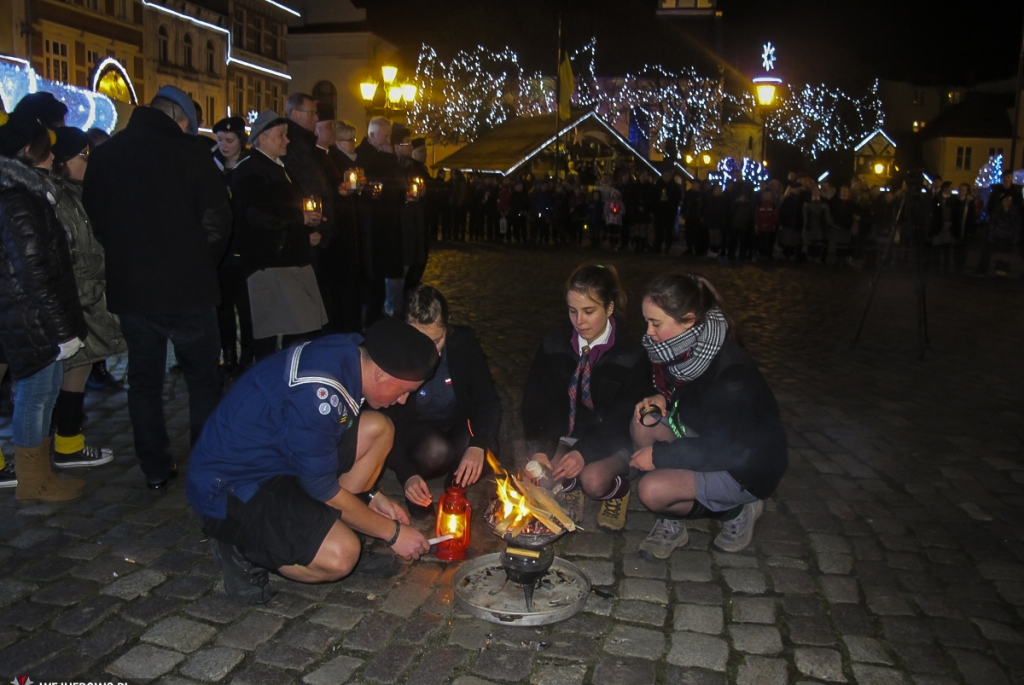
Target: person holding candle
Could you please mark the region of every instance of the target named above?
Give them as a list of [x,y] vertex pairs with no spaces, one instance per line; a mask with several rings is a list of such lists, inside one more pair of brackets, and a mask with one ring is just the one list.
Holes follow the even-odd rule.
[[231,185],[233,209],[245,267],[252,311],[255,356],[258,361],[276,351],[278,334],[284,336],[281,346],[286,347],[316,335],[327,321],[316,278],[310,263],[310,247],[320,244],[321,213],[317,210],[315,198],[303,197],[301,189],[292,182],[280,160],[288,148],[287,121],[271,110],[264,110],[252,125],[253,152],[237,166]]
[[667,559],[675,548],[687,543],[686,519],[712,518],[722,521],[722,529],[713,544],[725,552],[740,552],[752,541],[754,525],[764,509],[764,500],[774,492],[788,466],[787,442],[774,395],[752,359],[738,343],[732,324],[723,312],[721,297],[709,281],[696,275],[672,274],[656,279],[648,288],[643,301],[643,313],[649,327],[643,343],[654,366],[654,381],[658,392],[636,404],[631,430],[636,448],[629,465],[644,472],[637,485],[638,499],[660,518],[638,552],[649,559]]
[[465,489],[481,477],[486,450],[497,450],[502,411],[501,405],[485,355],[471,328],[450,325],[448,303],[442,294],[431,286],[421,285],[409,292],[405,316],[406,322],[430,338],[437,347],[440,359],[437,371],[406,404],[388,409],[387,414],[395,424],[396,439],[387,463],[404,487],[407,507],[413,516],[423,518],[432,516],[432,495],[425,481],[448,473],[447,483]]
[[364,554],[358,534],[382,540],[396,555],[414,560],[430,549],[424,536],[409,525],[408,514],[374,487],[393,441],[393,423],[377,410],[406,401],[433,373],[439,358],[431,340],[407,324],[394,320],[382,320],[370,328],[365,337],[355,334],[324,336],[259,362],[232,387],[207,424],[190,460],[186,493],[219,560],[228,596],[244,604],[266,604],[274,593],[268,582],[271,571],[296,582],[311,583],[335,582],[355,571],[388,577],[400,569],[391,555]]
[[522,417],[527,446],[534,459],[551,468],[553,479],[564,481],[567,505],[575,520],[582,520],[583,500],[577,486],[589,497],[602,502],[598,525],[612,531],[624,527],[630,487],[629,455],[633,452],[629,426],[635,404],[651,392],[650,363],[640,344],[628,335],[620,318],[627,300],[613,266],[585,265],[575,269],[564,288],[569,320],[545,336],[534,358],[523,392]]

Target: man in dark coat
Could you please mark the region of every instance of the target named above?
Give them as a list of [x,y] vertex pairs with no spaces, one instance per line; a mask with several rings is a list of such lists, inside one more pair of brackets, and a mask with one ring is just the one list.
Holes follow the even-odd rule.
[[654,248],[655,252],[661,253],[664,244],[664,252],[668,253],[673,242],[677,221],[679,206],[682,199],[682,191],[680,185],[675,182],[672,171],[668,170],[656,185],[656,194],[657,198],[654,208],[655,229]]
[[[400,208],[404,202],[407,189],[404,180],[398,172],[397,160],[391,144],[392,123],[383,117],[376,117],[369,122],[367,135],[356,149],[360,165],[365,171],[371,197],[361,236],[370,246],[370,260],[363,262],[369,273],[367,285],[370,296],[364,324],[368,324],[382,315],[390,316],[396,313],[395,297],[388,299],[385,295],[385,283],[390,279],[398,285],[392,288],[392,295],[400,296],[404,278]],[[374,184],[379,184],[379,192],[373,191]]]
[[[325,249],[324,259],[338,271],[334,285],[339,289],[334,298],[333,311],[328,311],[332,331],[357,332],[362,331],[361,312],[363,272],[364,268],[358,231],[361,222],[360,217],[365,210],[358,193],[358,157],[356,153],[356,129],[351,123],[341,120],[333,122],[335,137],[334,143],[327,148],[328,159],[339,173],[340,183],[335,201],[336,219],[335,225],[336,236]],[[357,174],[354,189],[352,174]]]
[[185,377],[189,395],[191,439],[194,445],[221,395],[218,365],[220,346],[216,310],[220,297],[216,268],[230,237],[232,219],[226,187],[210,153],[193,138],[198,126],[190,97],[178,88],[162,87],[148,107],[136,108],[125,130],[92,152],[84,182],[83,203],[106,250],[107,301],[109,310],[119,315],[129,355],[128,401],[136,452],[150,489],[162,489],[177,473],[163,416],[163,393],[167,340],[171,341]]

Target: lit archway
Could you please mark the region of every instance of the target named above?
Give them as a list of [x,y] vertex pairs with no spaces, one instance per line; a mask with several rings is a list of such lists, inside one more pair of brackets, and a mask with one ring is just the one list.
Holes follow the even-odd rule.
[[134,105],[138,104],[136,94],[131,80],[123,66],[116,59],[108,57],[98,64],[94,73],[92,89],[103,94],[112,99]]

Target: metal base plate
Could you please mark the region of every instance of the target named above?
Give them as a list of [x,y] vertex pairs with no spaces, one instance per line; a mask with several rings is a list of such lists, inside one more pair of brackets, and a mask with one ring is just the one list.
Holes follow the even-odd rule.
[[556,556],[547,574],[541,581],[534,594],[534,611],[527,611],[523,587],[507,580],[497,552],[474,559],[463,564],[455,574],[452,581],[456,603],[467,612],[489,622],[506,625],[529,626],[545,625],[568,619],[581,610],[590,594],[591,582],[586,573],[575,565]]

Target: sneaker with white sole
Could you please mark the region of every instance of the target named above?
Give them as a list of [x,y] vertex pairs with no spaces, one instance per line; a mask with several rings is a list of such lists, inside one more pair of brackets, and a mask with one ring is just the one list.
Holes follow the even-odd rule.
[[0,469],[0,489],[17,487],[18,483],[13,461],[7,461],[2,469]]
[[114,454],[110,448],[101,448],[86,445],[81,450],[69,454],[55,453],[52,460],[54,468],[80,468],[96,466],[108,463],[113,460]]
[[684,520],[658,519],[652,531],[640,545],[638,550],[640,555],[648,559],[667,559],[677,547],[685,545],[688,541],[688,532]]
[[721,531],[714,541],[714,546],[723,551],[733,553],[739,552],[746,548],[752,540],[755,523],[762,513],[764,508],[763,499],[744,505],[740,515],[729,521],[723,522]]
[[608,531],[614,532],[622,530],[625,526],[627,515],[627,508],[629,500],[629,491],[623,497],[610,499],[602,502],[600,511],[597,520],[599,528]]

